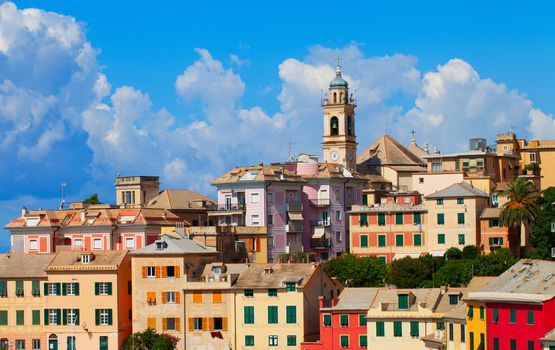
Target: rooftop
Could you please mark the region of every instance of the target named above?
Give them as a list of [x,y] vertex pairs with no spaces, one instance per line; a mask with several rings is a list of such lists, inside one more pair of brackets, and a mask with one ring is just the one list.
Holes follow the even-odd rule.
[[411,166],[415,168],[414,172],[421,168],[425,168],[425,161],[420,158],[421,153],[417,155],[413,153],[405,147],[393,137],[389,135],[382,135],[368,147],[360,153],[357,157],[358,171],[365,173],[367,168],[371,167],[388,165],[405,166],[405,167],[399,169],[407,170],[406,166]]
[[[56,254],[48,266],[46,271],[73,270],[117,270],[127,254],[127,251],[96,251],[92,252],[63,250],[56,253]],[[84,264],[81,260],[83,254],[90,254],[90,261]]]
[[471,150],[473,151],[468,151],[456,153],[446,154],[432,154],[423,156],[424,159],[434,159],[447,158],[464,157],[487,156],[498,157],[519,158],[518,156],[510,154],[499,154],[495,152],[484,150],[485,151],[479,150]]
[[0,278],[4,279],[19,278],[41,278],[46,276],[45,270],[55,254],[45,254],[37,255],[17,253],[15,254],[0,254]]
[[372,304],[373,301],[380,288],[344,288],[337,299],[337,305],[327,309],[334,310],[368,310]]
[[501,209],[499,208],[485,208],[482,212],[480,216],[480,219],[498,219],[500,216]]
[[206,209],[206,205],[213,205],[217,203],[208,197],[194,191],[186,189],[166,189],[160,193],[157,197],[153,198],[147,205],[148,208],[183,210]]
[[187,238],[177,238],[165,235],[160,239],[153,243],[135,251],[131,252],[131,255],[156,255],[179,254],[217,254],[217,250],[215,248],[206,246],[196,240]]
[[465,182],[459,182],[451,185],[444,189],[438,191],[434,193],[430,194],[425,197],[427,199],[439,198],[460,197],[464,198],[465,197],[489,197],[486,193],[480,190]]
[[316,265],[308,263],[274,264],[255,263],[257,264],[250,264],[249,268],[244,271],[238,278],[235,287],[242,289],[256,289],[279,288],[285,287],[285,283],[295,283],[299,287],[304,287],[312,275],[318,268]]

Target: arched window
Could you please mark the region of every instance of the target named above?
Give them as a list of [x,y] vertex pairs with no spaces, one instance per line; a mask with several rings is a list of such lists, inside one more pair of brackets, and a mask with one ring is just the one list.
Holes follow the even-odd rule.
[[335,91],[333,94],[333,102],[334,104],[337,103],[337,94]]
[[340,92],[340,96],[339,103],[344,103],[344,99],[343,92]]
[[330,123],[331,136],[335,136],[339,134],[339,131],[338,118],[334,116],[334,117],[331,118]]
[[347,116],[347,132],[348,136],[352,136],[353,134],[353,125],[352,116],[348,115],[350,116]]

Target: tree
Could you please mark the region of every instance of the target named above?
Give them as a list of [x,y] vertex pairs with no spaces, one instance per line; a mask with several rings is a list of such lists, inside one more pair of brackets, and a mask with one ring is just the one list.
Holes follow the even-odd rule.
[[462,258],[462,251],[456,247],[451,247],[446,251],[445,255],[444,255],[447,260],[458,260]]
[[498,276],[504,272],[513,265],[517,262],[517,260],[510,249],[504,248],[496,250],[494,253],[487,255],[481,255],[474,261],[473,266],[473,275],[480,276]]
[[555,234],[551,232],[551,223],[555,221],[555,187],[551,187],[543,191],[542,196],[537,201],[540,208],[537,217],[536,225],[534,227],[531,241],[533,245],[537,250],[533,257],[544,259],[549,259],[551,256],[551,247],[555,247]]
[[419,259],[414,259],[408,256],[398,260],[394,260],[390,265],[390,272],[387,278],[387,283],[394,285],[398,288],[415,288],[420,286],[430,276],[430,271],[427,265]]
[[473,260],[449,260],[435,273],[434,277],[434,281],[436,286],[448,285],[453,286],[458,286],[467,285],[472,278],[473,268],[472,269]]
[[476,259],[478,255],[478,250],[476,246],[474,245],[468,245],[464,247],[462,251],[462,259]]
[[340,257],[326,261],[324,265],[324,269],[328,275],[335,277],[350,287],[357,287],[382,286],[387,273],[387,267],[382,261],[375,257],[358,257],[348,254],[343,254]]
[[179,341],[179,338],[166,334],[157,334],[155,330],[148,328],[142,332],[138,332],[130,335],[124,344],[122,348],[124,350],[174,350],[176,346]]
[[83,199],[83,203],[90,204],[101,204],[100,200],[99,202],[98,194],[96,192],[89,197],[84,200]]
[[519,178],[513,179],[509,182],[507,190],[503,191],[503,195],[508,197],[508,201],[501,207],[500,220],[503,225],[509,227],[510,231],[512,228],[516,233],[517,238],[516,243],[517,256],[520,256],[520,228],[522,225],[527,226],[532,226],[535,222],[539,207],[535,199],[531,196],[536,191],[533,184],[520,177]]

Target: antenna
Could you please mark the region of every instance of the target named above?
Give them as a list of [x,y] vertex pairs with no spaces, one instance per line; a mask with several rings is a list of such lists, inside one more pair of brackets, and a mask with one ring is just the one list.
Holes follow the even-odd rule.
[[65,200],[64,190],[67,185],[67,183],[66,182],[62,182],[61,185],[61,195],[60,210],[64,210]]
[[412,140],[410,141],[415,142],[415,136],[414,138],[415,132],[413,128],[410,133],[411,133],[412,137]]
[[510,128],[509,134],[510,132],[510,134],[514,134],[514,127],[511,123]]
[[292,146],[293,142],[289,141],[288,144],[288,161],[291,161],[292,159]]

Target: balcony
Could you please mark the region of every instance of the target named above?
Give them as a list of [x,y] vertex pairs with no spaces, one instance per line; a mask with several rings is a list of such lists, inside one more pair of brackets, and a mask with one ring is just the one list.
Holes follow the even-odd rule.
[[312,239],[311,242],[311,248],[316,249],[329,249],[331,246],[331,240],[326,238],[322,238],[320,239]]
[[287,203],[287,211],[294,212],[301,212],[302,210],[302,205],[301,201],[293,200],[288,200]]
[[328,219],[312,220],[310,221],[310,225],[313,226],[321,226],[328,227],[331,225],[331,221],[328,217]]
[[290,221],[286,226],[286,232],[291,233],[302,232],[303,230],[303,225],[302,221]]
[[302,243],[296,242],[289,242],[287,246],[286,247],[286,252],[289,253],[299,253],[304,251]]
[[314,199],[309,199],[310,204],[315,207],[323,207],[330,206],[330,198],[312,198]]
[[211,206],[207,207],[208,212],[209,211],[208,215],[210,216],[225,215],[242,214],[245,210],[246,206],[245,203],[236,203],[234,204],[227,203],[223,204],[219,204],[216,206]]

